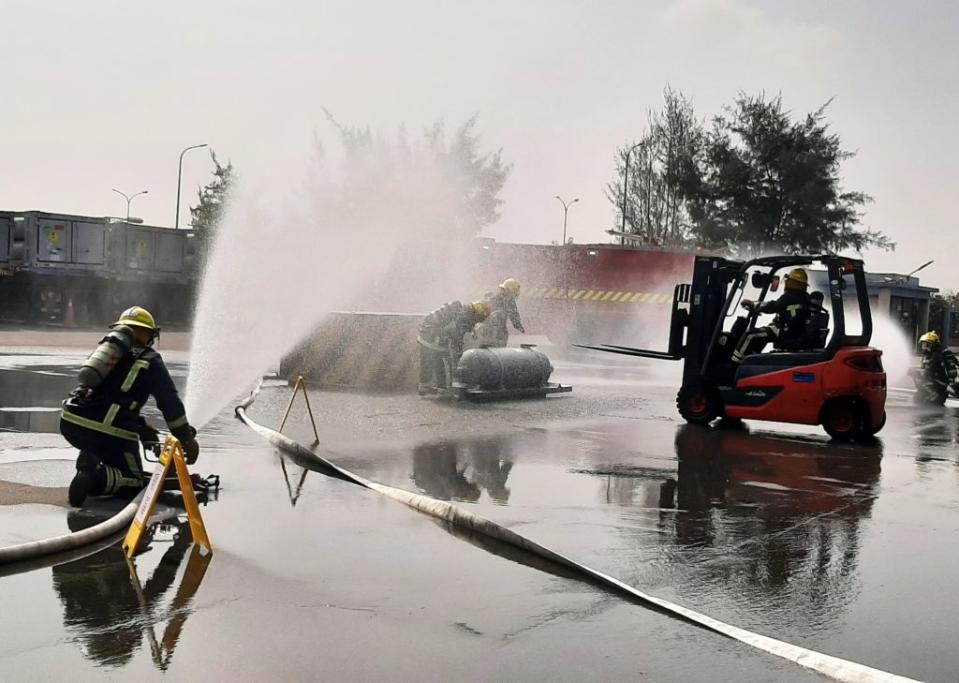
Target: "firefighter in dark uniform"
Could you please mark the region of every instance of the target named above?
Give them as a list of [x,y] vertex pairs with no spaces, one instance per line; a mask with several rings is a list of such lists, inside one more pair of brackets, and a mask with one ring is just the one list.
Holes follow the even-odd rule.
[[943,405],[948,396],[950,387],[955,391],[959,387],[956,383],[959,378],[959,361],[949,348],[943,348],[938,332],[929,331],[920,337],[919,344],[921,355],[920,366],[916,376],[917,402],[935,405]]
[[124,311],[81,370],[80,384],[62,404],[60,431],[69,443],[80,450],[76,465],[77,471],[69,487],[70,504],[79,507],[88,496],[133,496],[146,484],[140,458],[139,440],[157,440],[157,432],[140,415],[140,410],[152,394],[170,431],[182,444],[189,464],[195,463],[199,453],[195,430],[190,426],[176,388],[160,355],[151,347],[160,332],[153,317],[146,309],[135,306]]
[[514,329],[524,335],[525,331],[518,309],[517,302],[520,292],[520,283],[514,278],[508,278],[499,285],[497,293],[488,292],[485,298],[491,309],[490,319],[487,324],[491,329],[483,335],[488,341],[490,346],[506,346],[508,341],[507,321],[511,323]]
[[487,319],[490,313],[490,305],[484,301],[478,301],[465,305],[458,301],[453,301],[437,309],[426,316],[420,325],[417,341],[420,347],[420,368],[419,391],[420,395],[451,387],[452,375],[463,349],[463,338],[466,333],[471,332],[476,324]]
[[[810,302],[808,292],[808,275],[803,268],[795,268],[785,276],[784,293],[778,299],[762,303],[758,308],[758,314],[775,314],[773,322],[768,326],[757,328],[746,333],[732,356],[732,360],[736,363],[741,362],[745,356],[761,352],[767,343],[785,340],[801,339],[805,332],[810,310]],[[749,311],[756,310],[756,303],[745,299],[741,304]]]

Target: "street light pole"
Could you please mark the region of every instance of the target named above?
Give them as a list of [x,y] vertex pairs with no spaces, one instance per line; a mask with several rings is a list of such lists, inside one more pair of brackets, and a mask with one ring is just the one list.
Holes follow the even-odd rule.
[[[567,220],[569,207],[578,202],[580,198],[576,198],[567,204],[558,194],[556,197],[562,204],[564,209],[563,234],[563,249],[566,249],[567,242],[566,238],[567,234]],[[564,287],[564,296],[568,308],[569,302],[569,296],[568,275],[570,267],[570,263],[566,262],[563,265]],[[569,253],[564,250],[564,254]]]
[[567,204],[561,197],[557,195],[556,198],[562,203],[564,210],[563,235],[563,240],[562,244],[565,245],[566,243],[567,227],[567,220],[569,207],[578,202],[580,198],[576,198]]
[[112,191],[121,195],[126,200],[127,204],[126,218],[128,222],[130,218],[130,206],[132,199],[140,195],[148,193],[148,190],[141,191],[129,196],[115,188],[112,188]]
[[180,196],[181,192],[182,170],[183,157],[186,152],[193,149],[203,148],[208,146],[206,143],[186,147],[182,150],[179,157],[179,163],[177,189],[176,209],[175,224],[174,229],[178,229],[180,210]]
[[632,152],[637,148],[643,145],[643,141],[634,145],[627,151],[624,166],[624,180],[623,195],[622,212],[621,245],[625,245],[626,229],[626,216],[627,208],[628,186],[629,158]]
[[906,275],[907,280],[920,271],[924,269],[935,262],[934,260],[930,260],[920,266]]

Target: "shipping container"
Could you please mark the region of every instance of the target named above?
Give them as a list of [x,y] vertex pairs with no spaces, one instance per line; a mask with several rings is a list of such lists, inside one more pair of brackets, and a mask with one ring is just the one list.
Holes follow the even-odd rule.
[[0,266],[9,266],[11,260],[13,231],[14,222],[12,216],[0,214]]
[[118,311],[135,303],[146,307],[163,316],[164,324],[183,325],[191,320],[198,273],[197,241],[191,231],[130,224],[112,219],[33,211],[21,212],[0,212],[0,319],[57,324],[101,326],[112,321]]

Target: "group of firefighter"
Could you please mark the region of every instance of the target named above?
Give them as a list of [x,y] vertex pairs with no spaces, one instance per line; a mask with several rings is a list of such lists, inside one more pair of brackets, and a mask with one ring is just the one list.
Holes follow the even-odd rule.
[[[171,434],[181,442],[189,464],[195,462],[199,453],[195,429],[189,424],[182,401],[162,359],[152,345],[161,332],[152,314],[137,305],[122,312],[81,372],[81,383],[62,404],[60,432],[79,452],[75,475],[69,487],[69,503],[79,507],[89,495],[132,497],[144,487],[145,480],[140,457],[140,445],[158,441],[158,431],[139,414],[146,401],[153,396]],[[478,346],[506,346],[508,339],[508,322],[520,333],[525,333],[517,305],[521,283],[510,277],[482,299],[465,304],[455,300],[428,314],[419,326],[418,342],[421,353],[419,393],[429,395],[449,388],[466,340]],[[732,352],[732,362],[739,364],[750,354],[760,353],[768,343],[781,350],[806,350],[824,347],[830,317],[823,307],[823,294],[808,291],[809,279],[806,270],[796,267],[785,276],[784,294],[777,299],[759,304],[747,300],[742,303],[750,312],[775,316],[770,324],[747,331]],[[950,391],[959,396],[959,359],[943,346],[937,333],[931,330],[920,338],[921,364],[916,374],[917,400],[942,405]]]
[[[777,299],[763,303],[757,307],[753,301],[743,301],[743,306],[751,312],[774,314],[774,319],[769,325],[746,332],[732,355],[732,362],[739,364],[748,355],[760,352],[770,341],[778,350],[802,350],[823,348],[828,332],[828,313],[823,307],[824,295],[820,292],[808,292],[808,275],[803,268],[795,268],[786,275],[783,295]],[[916,403],[928,405],[943,405],[949,395],[959,398],[959,360],[948,347],[944,346],[937,331],[928,331],[919,338],[920,364],[912,373],[916,390]]]
[[501,283],[496,291],[487,293],[484,298],[467,304],[455,301],[446,304],[428,314],[420,325],[417,340],[420,350],[420,372],[418,390],[420,395],[442,393],[451,387],[457,363],[463,352],[465,339],[479,346],[506,346],[508,341],[507,323],[511,323],[514,329],[522,334],[525,330],[517,306],[521,285],[515,278],[508,278]]
[[[144,487],[146,480],[140,455],[141,445],[147,446],[158,442],[160,432],[139,413],[152,395],[164,418],[168,431],[181,442],[188,464],[194,464],[199,454],[196,431],[189,423],[183,403],[161,356],[153,347],[161,331],[152,314],[142,307],[135,306],[124,310],[80,371],[80,383],[62,403],[60,431],[66,440],[79,451],[75,473],[68,490],[69,504],[79,507],[90,496],[134,497]],[[517,306],[521,283],[509,277],[484,299],[467,304],[454,301],[429,314],[420,326],[418,339],[422,352],[421,390],[435,390],[450,386],[452,370],[463,350],[464,336],[471,334],[484,345],[505,346],[508,340],[507,321],[520,333],[524,330]],[[165,488],[177,488],[176,479],[165,482]]]
[[920,365],[913,374],[916,391],[915,397],[917,403],[928,405],[943,405],[948,396],[959,397],[959,360],[951,350],[942,344],[939,334],[934,331],[929,331],[920,337],[919,344],[921,355]]

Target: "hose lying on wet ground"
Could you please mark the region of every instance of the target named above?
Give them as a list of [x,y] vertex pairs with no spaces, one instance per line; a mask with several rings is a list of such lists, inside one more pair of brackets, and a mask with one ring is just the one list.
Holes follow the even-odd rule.
[[[49,565],[41,559],[63,555],[63,562],[85,556],[82,552],[72,553],[93,546],[95,550],[103,549],[101,543],[108,539],[113,542],[113,537],[126,530],[134,518],[142,493],[113,516],[97,524],[82,530],[46,539],[28,542],[0,548],[0,565],[3,569],[0,574],[13,573],[21,571],[20,563],[27,565],[23,569]],[[12,572],[6,571],[6,565],[15,565],[10,567]],[[57,564],[61,562],[55,561],[49,564]]]
[[643,592],[615,578],[565,557],[483,517],[478,516],[449,503],[374,482],[340,467],[280,433],[253,421],[245,411],[254,403],[259,387],[235,409],[236,416],[249,427],[287,454],[299,465],[367,488],[461,529],[498,541],[556,564],[581,578],[636,601],[774,655],[788,660],[836,680],[854,683],[904,682],[914,680],[818,652],[745,630]]

